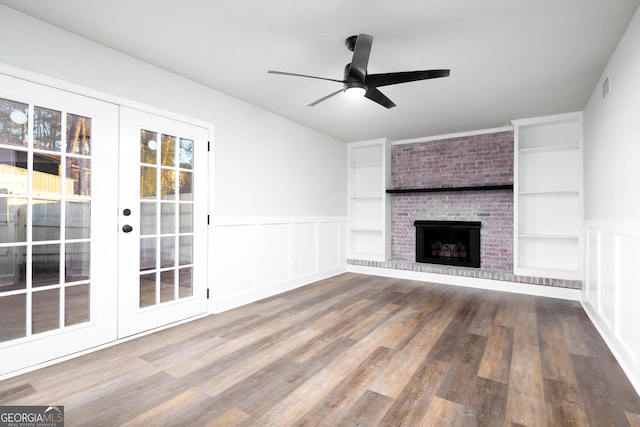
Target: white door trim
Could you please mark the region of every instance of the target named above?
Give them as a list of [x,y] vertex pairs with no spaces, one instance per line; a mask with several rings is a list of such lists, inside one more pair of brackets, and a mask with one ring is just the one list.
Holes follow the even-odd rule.
[[[214,144],[215,127],[212,122],[195,118],[142,103],[123,97],[119,96],[29,70],[0,62],[0,74],[55,89],[113,104],[118,106],[131,108],[198,126],[208,130],[208,140],[211,148]],[[117,324],[113,324],[113,340],[94,347],[78,350],[51,360],[33,360],[27,361],[21,365],[23,366],[9,372],[0,371],[0,380],[47,366],[104,348],[141,336],[182,323],[205,316],[211,312],[211,298],[207,312],[194,318],[167,325],[122,339],[116,339]],[[213,186],[211,182],[213,178],[213,156],[212,151],[207,153],[207,164],[209,190],[207,196],[207,207],[208,213],[213,205]],[[213,227],[207,227],[207,247],[210,247]],[[210,288],[210,275],[207,270],[206,274],[207,288]],[[116,127],[114,141],[117,141],[117,131]]]

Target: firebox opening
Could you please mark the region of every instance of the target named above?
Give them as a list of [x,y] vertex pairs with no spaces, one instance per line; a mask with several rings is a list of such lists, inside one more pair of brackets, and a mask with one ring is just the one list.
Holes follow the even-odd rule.
[[416,229],[416,262],[462,266],[480,268],[480,222],[464,221],[432,221],[418,220],[414,222]]

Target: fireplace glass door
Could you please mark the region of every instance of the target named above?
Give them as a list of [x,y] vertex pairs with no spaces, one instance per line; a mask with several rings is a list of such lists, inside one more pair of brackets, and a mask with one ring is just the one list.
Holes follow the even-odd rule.
[[460,221],[415,221],[416,233],[416,262],[461,266],[480,268],[480,222]]

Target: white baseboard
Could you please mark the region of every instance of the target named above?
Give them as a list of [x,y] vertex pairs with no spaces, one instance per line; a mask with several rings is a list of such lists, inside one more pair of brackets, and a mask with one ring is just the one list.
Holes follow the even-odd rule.
[[420,281],[482,289],[513,293],[555,298],[576,301],[580,301],[581,291],[576,289],[572,289],[529,284],[507,281],[502,281],[490,279],[475,278],[433,273],[365,266],[353,265],[350,264],[346,267],[349,272]]

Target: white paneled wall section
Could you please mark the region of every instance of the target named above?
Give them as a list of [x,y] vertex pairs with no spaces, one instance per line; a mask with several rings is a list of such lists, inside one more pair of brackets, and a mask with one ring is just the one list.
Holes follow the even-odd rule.
[[346,271],[347,233],[347,217],[293,218],[234,218],[216,218],[212,231],[210,269],[211,281],[209,310],[214,313],[226,310],[305,285]]
[[631,224],[625,223],[616,226],[594,221],[590,221],[585,224],[586,244],[586,270],[583,293],[583,306],[638,391],[640,388],[640,311],[636,308],[640,300],[640,278],[637,272],[637,264],[640,257],[640,223]]
[[[585,309],[615,355],[636,389],[640,394],[640,277],[638,273],[638,261],[640,257],[640,199],[638,189],[638,160],[640,156],[640,122],[637,117],[640,106],[640,48],[640,8],[636,13],[605,68],[601,77],[584,109],[584,198],[585,259],[585,278],[582,298]],[[604,95],[605,80],[609,91]]]

